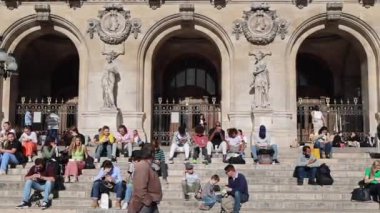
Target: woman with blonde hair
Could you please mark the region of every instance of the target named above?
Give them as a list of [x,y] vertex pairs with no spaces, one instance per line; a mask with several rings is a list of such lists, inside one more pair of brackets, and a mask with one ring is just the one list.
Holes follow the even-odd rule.
[[370,193],[372,197],[375,202],[379,202],[380,190],[380,160],[375,160],[370,168],[366,168],[365,171],[364,183],[369,185],[366,186],[370,189]]
[[78,182],[78,177],[81,173],[85,166],[85,158],[89,157],[88,156],[88,153],[86,147],[83,143],[82,138],[79,136],[75,136],[74,140],[73,141],[70,145],[68,149],[69,155],[71,156],[67,165],[65,169],[65,175],[64,173],[65,181],[66,183],[70,182],[70,176],[74,176],[75,180],[75,182]]

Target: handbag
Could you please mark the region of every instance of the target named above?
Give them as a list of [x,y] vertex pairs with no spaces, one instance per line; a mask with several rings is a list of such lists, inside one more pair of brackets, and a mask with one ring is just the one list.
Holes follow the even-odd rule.
[[369,188],[360,187],[355,189],[352,192],[351,201],[358,201],[362,202],[371,201],[371,198]]

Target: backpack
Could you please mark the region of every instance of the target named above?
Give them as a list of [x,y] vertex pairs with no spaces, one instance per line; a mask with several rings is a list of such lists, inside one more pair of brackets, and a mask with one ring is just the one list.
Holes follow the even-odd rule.
[[242,156],[240,155],[236,157],[230,157],[228,161],[229,164],[244,164],[246,163]]
[[316,180],[317,184],[322,185],[332,185],[334,181],[330,173],[330,170],[328,166],[324,163],[322,164],[321,164],[317,171],[316,176]]
[[355,189],[352,192],[351,201],[360,201],[362,202],[371,201],[371,197],[370,193],[369,188],[360,187]]

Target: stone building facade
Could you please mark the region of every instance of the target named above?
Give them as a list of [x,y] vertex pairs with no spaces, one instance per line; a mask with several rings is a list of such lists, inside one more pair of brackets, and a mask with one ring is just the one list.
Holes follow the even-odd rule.
[[[125,123],[128,127],[141,130],[150,138],[152,126],[153,104],[162,91],[168,93],[171,76],[165,73],[173,61],[179,62],[191,58],[213,68],[214,78],[206,84],[215,86],[208,91],[216,96],[221,109],[221,121],[224,128],[236,126],[249,134],[257,130],[260,124],[266,124],[276,143],[287,147],[297,136],[297,95],[303,91],[299,85],[302,80],[297,72],[298,60],[301,54],[318,56],[333,72],[321,78],[333,84],[331,91],[341,97],[356,97],[358,92],[363,104],[364,131],[374,131],[377,124],[374,116],[379,106],[379,91],[380,9],[376,1],[264,1],[260,2],[238,1],[127,1],[12,1],[4,0],[0,6],[0,47],[15,55],[20,67],[20,75],[2,81],[1,108],[4,120],[12,120],[17,100],[20,96],[19,88],[48,96],[44,92],[58,89],[50,88],[34,89],[57,76],[65,76],[65,70],[61,69],[55,74],[38,72],[38,67],[48,70],[57,64],[59,60],[77,61],[78,79],[73,78],[78,90],[78,126],[81,131],[90,134],[105,123],[115,129],[118,124]],[[27,76],[39,76],[30,83]]]

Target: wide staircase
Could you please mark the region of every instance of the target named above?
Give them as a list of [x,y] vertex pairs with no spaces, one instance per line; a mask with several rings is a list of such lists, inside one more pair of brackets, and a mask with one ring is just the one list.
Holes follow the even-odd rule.
[[[354,202],[350,201],[352,190],[357,187],[357,183],[363,176],[365,167],[370,166],[374,160],[369,157],[368,149],[338,149],[334,151],[333,159],[326,159],[320,160],[329,164],[335,184],[331,186],[322,186],[308,185],[306,179],[303,186],[297,186],[296,179],[292,177],[296,159],[300,152],[300,149],[281,148],[279,160],[282,164],[274,165],[254,165],[252,159],[247,157],[245,165],[236,165],[237,170],[245,175],[249,183],[250,200],[242,206],[241,212],[258,212],[262,213],[277,212],[285,213],[302,212],[351,212],[360,213],[379,212],[379,204],[374,202]],[[89,208],[91,204],[90,193],[93,177],[97,174],[98,169],[92,170],[84,170],[77,183],[65,183],[66,189],[58,193],[59,197],[54,199],[51,207],[43,212],[67,213],[92,212],[115,212],[126,211],[113,209],[105,210]],[[159,206],[160,212],[166,213],[189,212],[201,212],[198,208],[199,202],[192,198],[189,202],[183,199],[180,183],[184,175],[183,155],[180,154],[175,160],[175,164],[169,164],[169,185],[162,182],[163,200]],[[40,208],[36,207],[16,211],[15,207],[21,201],[24,182],[23,178],[32,163],[28,163],[25,169],[20,166],[9,170],[9,174],[0,176],[0,213],[27,212],[41,212]],[[217,174],[221,177],[220,186],[226,185],[227,179],[223,170],[225,166],[220,157],[215,157],[210,165],[196,164],[194,171],[200,175],[203,183],[209,180],[210,175]],[[121,168],[126,176],[127,158],[120,158],[116,164]],[[216,204],[210,212],[220,212],[220,204]],[[110,199],[114,198],[113,192]]]

